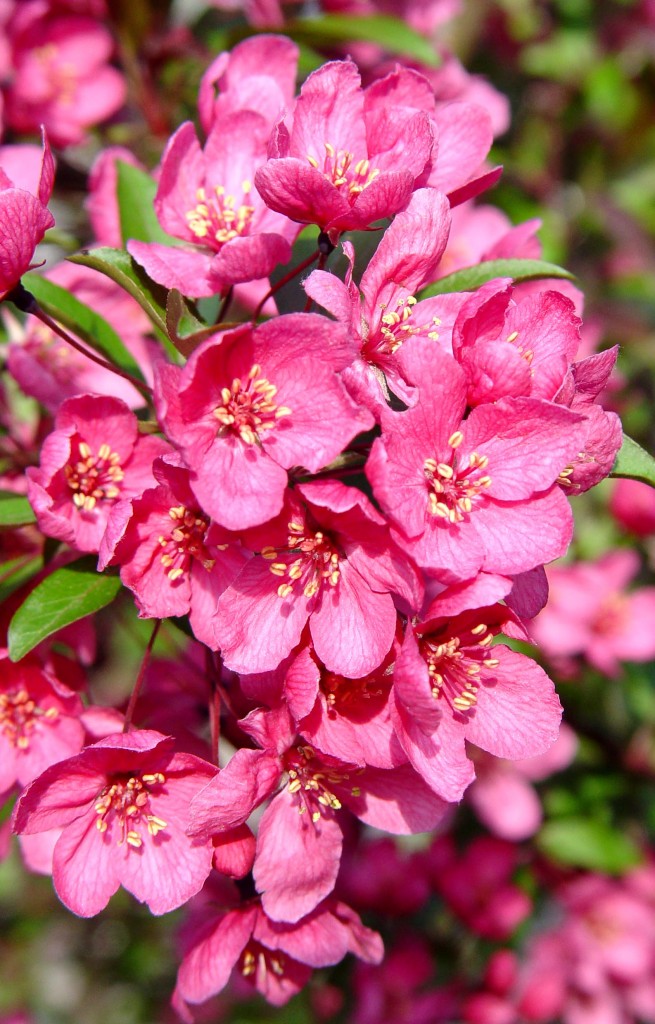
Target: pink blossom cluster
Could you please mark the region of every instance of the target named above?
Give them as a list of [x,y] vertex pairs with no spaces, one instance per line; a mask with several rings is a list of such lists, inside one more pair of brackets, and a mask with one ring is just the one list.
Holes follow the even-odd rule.
[[[622,438],[618,418],[596,402],[614,366],[616,350],[576,359],[581,331],[576,292],[493,279],[474,291],[422,294],[448,271],[494,256],[535,254],[534,222],[513,229],[483,207],[462,206],[495,180],[486,162],[493,133],[491,117],[474,102],[440,103],[428,78],[400,65],[364,87],[353,60],[334,60],[311,74],[295,96],[297,49],[284,37],[258,36],[217,57],[200,86],[199,117],[204,137],[187,121],[169,139],[158,172],[154,208],[168,241],[128,241],[127,251],[154,282],[191,298],[221,296],[223,314],[236,295],[249,320],[217,325],[182,364],[155,351],[134,308],[83,275],[54,274],[114,319],[151,383],[151,407],[78,361],[62,370],[60,345],[28,322],[18,329],[8,368],[54,417],[37,465],[27,468],[27,493],[41,533],[65,546],[63,558],[90,552],[132,592],[140,618],[184,620],[205,653],[203,670],[189,653],[176,672],[150,674],[140,707],[90,714],[50,647],[6,669],[0,692],[1,791],[23,789],[13,817],[29,865],[49,871],[61,902],[83,918],[98,914],[121,885],[158,915],[192,900],[174,1004],[184,1020],[236,974],[280,1006],[305,984],[313,971],[353,953],[368,965],[381,962],[382,942],[340,893],[340,870],[350,834],[362,824],[397,836],[429,832],[447,817],[489,755],[507,762],[546,755],[557,739],[562,707],[541,666],[506,641],[529,639],[529,624],[548,598],[544,564],[565,554],[574,528],[569,498],[607,476]],[[442,843],[432,883],[470,928],[491,939],[506,937],[529,911],[529,899],[510,881],[516,854],[496,836],[460,853]],[[303,280],[302,311],[275,314],[271,273],[290,261],[301,224],[317,229],[316,268]],[[116,229],[111,153],[98,171],[91,208],[104,213],[104,230]],[[358,256],[371,230],[381,237],[362,273]],[[214,744],[204,738],[197,700],[210,706]],[[11,291],[33,257],[12,263]]]

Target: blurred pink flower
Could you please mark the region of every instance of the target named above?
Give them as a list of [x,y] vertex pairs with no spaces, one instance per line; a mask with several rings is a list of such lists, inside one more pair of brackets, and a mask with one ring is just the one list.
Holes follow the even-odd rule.
[[599,671],[615,678],[621,675],[621,661],[643,662],[655,658],[655,633],[652,628],[655,617],[655,587],[642,587],[628,592],[626,588],[640,569],[639,557],[634,550],[622,549],[609,552],[597,560],[552,567],[547,570],[551,596],[547,605],[531,625],[531,634],[548,658],[555,660],[559,667],[567,673],[575,672],[575,657],[580,656]]

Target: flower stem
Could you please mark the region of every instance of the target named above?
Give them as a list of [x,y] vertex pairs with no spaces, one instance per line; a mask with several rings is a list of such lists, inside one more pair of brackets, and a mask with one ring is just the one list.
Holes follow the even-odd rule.
[[318,249],[280,279],[264,296],[258,305],[251,319],[256,320],[259,316],[264,306],[268,299],[274,296],[279,290],[296,276],[313,264],[322,255],[321,251]]
[[18,308],[34,316],[69,345],[86,357],[105,369],[120,376],[136,388],[148,402],[152,400],[152,391],[146,384],[134,377],[126,371],[122,370],[100,356],[73,337],[58,323],[45,312],[38,304],[35,298],[20,285],[7,297],[15,302]]
[[129,702],[125,717],[123,729],[123,733],[129,732],[131,724],[136,704],[139,697],[145,675],[155,641],[161,625],[161,619],[156,619],[151,635],[142,659],[139,671]]

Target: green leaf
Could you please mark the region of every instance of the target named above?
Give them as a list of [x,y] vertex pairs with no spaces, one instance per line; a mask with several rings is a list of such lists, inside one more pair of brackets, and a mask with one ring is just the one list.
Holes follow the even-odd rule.
[[58,285],[39,274],[30,273],[23,275],[22,282],[25,287],[35,298],[40,307],[49,315],[120,369],[140,380],[144,379],[141,369],[113,327],[94,310],[82,303],[66,289]]
[[21,495],[8,491],[0,490],[0,527],[10,527],[19,526],[35,522],[35,516],[27,498]]
[[154,200],[158,185],[146,172],[122,161],[117,161],[117,195],[122,239],[124,246],[131,239],[147,242],[159,242],[175,246],[179,242],[165,232],[159,222],[154,209]]
[[575,280],[575,276],[565,269],[555,264],[540,260],[524,259],[498,259],[480,263],[471,267],[464,268],[442,278],[423,289],[416,295],[419,300],[447,293],[475,290],[489,281],[499,278],[510,278],[516,283],[532,280],[553,278]]
[[13,616],[8,631],[9,657],[16,662],[28,653],[45,638],[66,626],[99,610],[112,602],[121,588],[119,576],[99,573],[96,568],[96,557],[89,555],[56,570],[37,585]]
[[638,480],[655,486],[655,459],[636,442],[624,434],[622,446],[617,454],[610,476],[628,478]]
[[23,555],[9,561],[4,562],[0,574],[0,604],[43,568],[43,560],[41,556],[33,557],[29,555]]
[[393,17],[384,15],[354,16],[328,14],[323,16],[293,20],[287,23],[284,30],[287,35],[310,46],[319,48],[338,43],[348,44],[353,41],[361,41],[376,44],[391,53],[414,59],[429,67],[438,67],[441,62],[435,47],[405,22]]
[[580,817],[567,817],[547,822],[536,837],[536,842],[541,851],[554,860],[567,865],[613,874],[621,874],[640,862],[641,856],[638,847],[627,835],[603,821]]
[[[118,284],[135,299],[146,313],[161,339],[169,343],[166,327],[166,315],[167,289],[152,281],[125,250],[106,247],[100,247],[92,250],[84,250],[68,258],[71,262],[92,268],[105,275]],[[174,351],[171,345],[169,350]]]

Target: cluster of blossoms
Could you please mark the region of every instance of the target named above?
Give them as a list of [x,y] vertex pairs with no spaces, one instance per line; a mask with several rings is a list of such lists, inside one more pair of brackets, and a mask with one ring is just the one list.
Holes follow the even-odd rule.
[[[121,885],[158,915],[193,901],[174,999],[183,1020],[237,974],[280,1005],[306,984],[312,969],[334,964],[351,951],[368,965],[381,962],[382,942],[337,890],[344,845],[354,820],[398,836],[431,831],[471,787],[478,808],[508,762],[546,755],[558,737],[561,708],[551,680],[537,663],[502,640],[526,640],[548,593],[544,564],[566,553],[573,525],[569,499],[608,475],[621,441],[619,419],[596,402],[614,366],[616,350],[576,360],[581,330],[579,294],[553,281],[519,285],[497,277],[472,292],[429,287],[454,269],[493,257],[536,255],[535,223],[512,229],[487,209],[470,204],[499,174],[486,163],[495,125],[484,107],[465,99],[444,100],[421,72],[398,65],[365,87],[352,60],[331,61],[311,74],[295,97],[297,47],[283,36],[258,36],[219,56],[203,78],[198,102],[203,140],[189,121],[174,132],[161,159],[154,207],[167,241],[129,240],[128,253],[155,283],[193,298],[220,296],[222,317],[233,301],[244,313],[243,323],[217,322],[181,364],[152,345],[139,303],[90,271],[58,268],[51,277],[115,323],[146,379],[142,391],[68,349],[37,318],[14,324],[8,369],[54,418],[37,465],[27,469],[27,493],[41,533],[61,543],[60,563],[90,552],[131,591],[142,619],[184,618],[206,656],[205,670],[182,661],[179,680],[153,672],[137,710],[85,708],[83,668],[93,658],[83,631],[68,638],[76,662],[49,645],[13,665],[5,656],[0,693],[0,792],[22,791],[13,819],[28,865],[51,874],[61,902],[82,917],[97,914]],[[496,839],[488,850],[442,854],[439,890],[482,935],[504,938],[530,909],[507,878],[514,864]],[[2,171],[2,244],[21,239],[0,261],[2,293],[13,295],[47,226],[53,167],[46,142],[38,184],[24,189]],[[299,312],[277,313],[270,274],[289,260],[302,225],[312,225],[319,237]],[[93,169],[89,209],[98,244],[120,245],[115,161],[132,157],[106,151]],[[467,886],[479,860],[486,861],[499,899],[491,910]],[[223,730],[222,764],[197,725],[197,702],[211,706],[214,738]],[[357,262],[365,233],[376,230],[380,241],[362,273]],[[519,837],[505,817],[497,835]]]

